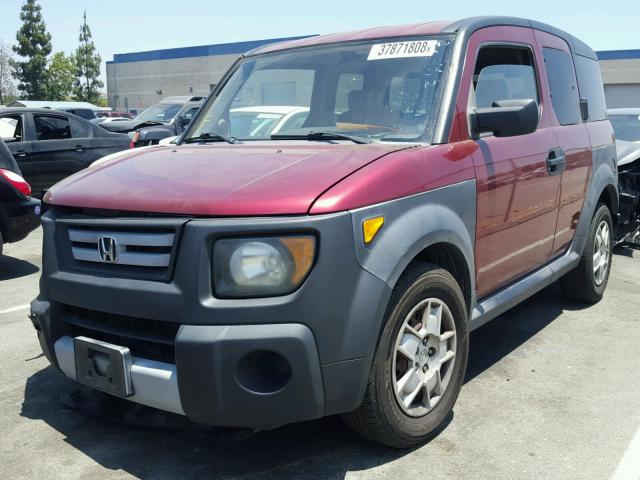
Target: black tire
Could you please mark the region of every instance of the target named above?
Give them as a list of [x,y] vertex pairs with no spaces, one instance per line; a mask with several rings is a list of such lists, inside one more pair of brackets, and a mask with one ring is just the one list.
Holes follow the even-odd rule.
[[3,253],[3,247],[4,241],[1,230],[0,232],[0,259],[2,259]]
[[[343,416],[345,423],[357,433],[366,438],[391,447],[400,448],[408,448],[429,440],[436,434],[451,412],[463,383],[467,362],[469,337],[466,305],[461,289],[450,273],[435,265],[424,262],[417,262],[409,267],[400,279],[391,297],[382,334],[375,354],[363,403],[358,409]],[[418,417],[409,416],[401,409],[396,398],[392,380],[393,357],[395,349],[395,341],[407,315],[419,302],[428,298],[435,298],[445,303],[453,316],[456,332],[456,356],[448,386],[438,403],[425,415]]]
[[[608,282],[612,262],[611,255],[611,251],[613,244],[612,231],[613,233],[613,225],[611,213],[608,207],[600,202],[597,207],[588,231],[581,259],[577,267],[562,277],[559,282],[564,295],[569,299],[574,301],[593,304],[599,302],[602,298]],[[593,256],[595,252],[596,236],[598,227],[603,221],[608,223],[610,235],[610,250],[609,259],[604,279],[598,286],[596,279],[593,263]]]

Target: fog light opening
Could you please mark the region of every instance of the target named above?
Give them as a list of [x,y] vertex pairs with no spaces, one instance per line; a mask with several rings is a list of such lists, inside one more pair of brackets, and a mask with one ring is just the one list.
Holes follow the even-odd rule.
[[236,375],[238,383],[245,389],[255,393],[264,394],[270,394],[275,393],[283,389],[290,381],[292,374],[291,366],[287,359],[275,352],[269,351],[255,351],[246,355],[238,362]]

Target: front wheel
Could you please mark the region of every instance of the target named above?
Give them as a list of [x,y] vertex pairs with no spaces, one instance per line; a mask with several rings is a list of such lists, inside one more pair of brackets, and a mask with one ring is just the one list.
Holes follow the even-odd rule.
[[428,440],[443,423],[453,408],[464,379],[468,354],[468,334],[467,313],[463,295],[460,288],[450,273],[432,264],[416,263],[410,267],[401,278],[391,298],[386,321],[375,356],[363,404],[356,410],[343,417],[351,428],[364,437],[392,447],[407,448]]
[[599,204],[593,217],[585,243],[582,257],[578,266],[560,279],[560,285],[565,296],[572,300],[588,303],[595,303],[601,300],[608,282],[612,260],[612,217],[607,205]]

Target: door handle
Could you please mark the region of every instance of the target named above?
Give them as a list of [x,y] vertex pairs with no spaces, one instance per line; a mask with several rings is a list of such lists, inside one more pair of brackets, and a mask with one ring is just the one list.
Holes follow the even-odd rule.
[[17,150],[15,155],[18,157],[23,158],[27,156],[27,152],[24,150]]
[[561,173],[565,170],[566,164],[566,158],[563,150],[558,148],[554,148],[549,151],[547,158],[547,170],[550,175],[557,175]]
[[84,151],[84,146],[82,145],[77,145],[74,147],[77,152],[81,152]]

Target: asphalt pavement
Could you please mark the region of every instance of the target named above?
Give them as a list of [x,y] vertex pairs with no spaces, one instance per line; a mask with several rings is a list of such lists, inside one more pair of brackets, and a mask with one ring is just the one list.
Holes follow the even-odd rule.
[[33,329],[27,317],[27,304],[37,295],[40,267],[41,230],[22,242],[5,246],[6,257],[0,261],[0,479],[115,479],[136,478],[159,479],[290,479],[548,479],[640,479],[640,251],[618,250],[605,299],[590,308],[564,300],[557,286],[553,286],[473,333],[467,378],[452,416],[440,434],[432,442],[409,451],[390,450],[367,442],[354,435],[335,417],[284,427],[242,438],[213,429],[200,428],[150,410],[141,410],[126,402],[126,407],[82,389],[51,367],[42,355]]

